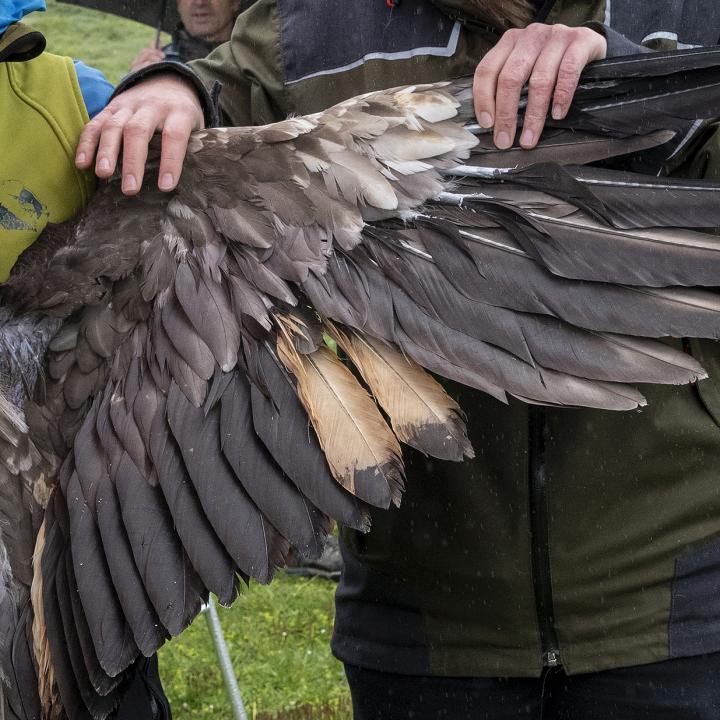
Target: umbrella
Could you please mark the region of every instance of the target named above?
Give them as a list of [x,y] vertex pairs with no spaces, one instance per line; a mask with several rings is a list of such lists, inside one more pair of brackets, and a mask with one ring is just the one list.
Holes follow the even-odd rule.
[[58,0],[63,2],[118,15],[155,27],[160,31],[171,32],[180,21],[179,15],[174,0]]

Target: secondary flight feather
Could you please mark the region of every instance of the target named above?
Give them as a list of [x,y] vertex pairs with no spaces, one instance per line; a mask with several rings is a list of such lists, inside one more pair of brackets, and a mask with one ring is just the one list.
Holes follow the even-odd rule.
[[468,81],[394,89],[353,98],[321,113],[257,128],[218,128],[193,134],[181,182],[169,196],[148,185],[135,199],[122,196],[116,179],[101,187],[82,219],[50,230],[22,257],[1,294],[0,364],[9,369],[0,397],[0,514],[4,554],[0,555],[0,656],[8,717],[83,717],[106,718],[117,706],[139,656],[151,654],[190,623],[211,591],[229,605],[249,578],[267,583],[291,553],[318,554],[332,520],[368,531],[368,507],[399,504],[405,481],[401,442],[432,456],[457,461],[474,456],[465,428],[465,414],[432,374],[459,381],[505,401],[511,396],[532,403],[632,411],[646,402],[635,383],[693,383],[707,374],[695,359],[660,340],[666,337],[720,338],[720,241],[709,229],[720,225],[720,184],[633,175],[586,164],[662,144],[696,118],[720,114],[720,52],[702,50],[596,64],[583,76],[570,117],[550,128],[536,151],[497,152],[471,118]]

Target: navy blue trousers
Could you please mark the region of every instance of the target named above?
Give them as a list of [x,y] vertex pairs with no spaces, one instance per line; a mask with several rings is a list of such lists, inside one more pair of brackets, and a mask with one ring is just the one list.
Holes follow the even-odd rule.
[[378,672],[349,665],[345,668],[352,695],[355,720],[692,720],[720,720],[720,653],[709,655],[675,659],[647,665],[569,676],[560,669],[548,669],[541,678],[456,678],[407,676]]

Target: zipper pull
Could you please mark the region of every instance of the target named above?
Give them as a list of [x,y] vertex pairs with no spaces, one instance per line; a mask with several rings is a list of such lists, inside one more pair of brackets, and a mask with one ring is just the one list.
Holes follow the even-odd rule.
[[543,654],[543,664],[545,667],[552,668],[559,666],[561,664],[560,655],[558,651],[551,650]]

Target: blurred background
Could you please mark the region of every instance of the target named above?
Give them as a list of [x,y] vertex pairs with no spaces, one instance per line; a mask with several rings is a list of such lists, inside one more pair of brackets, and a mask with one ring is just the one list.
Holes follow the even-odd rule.
[[[26,23],[43,32],[47,38],[47,51],[81,60],[90,66],[102,70],[110,82],[115,83],[128,72],[133,60],[140,50],[154,42],[156,33],[154,28],[113,15],[59,3],[54,0],[47,0],[47,11],[32,14],[25,19]],[[170,35],[162,33],[161,44],[170,43]]]

